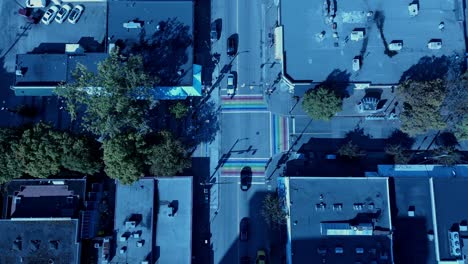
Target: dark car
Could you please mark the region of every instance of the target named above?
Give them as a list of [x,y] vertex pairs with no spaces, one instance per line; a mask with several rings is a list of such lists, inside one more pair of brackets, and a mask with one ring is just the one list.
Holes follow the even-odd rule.
[[246,256],[244,256],[240,258],[240,264],[248,264],[252,263],[250,261],[250,257]]
[[227,55],[230,56],[234,56],[237,52],[237,47],[236,38],[234,36],[230,36],[227,40]]
[[252,171],[250,167],[244,167],[241,171],[241,176],[240,174],[241,182],[241,190],[243,191],[247,191],[251,187],[252,175]]
[[243,218],[240,223],[240,236],[239,236],[241,241],[247,241],[248,239],[249,222],[248,218]]

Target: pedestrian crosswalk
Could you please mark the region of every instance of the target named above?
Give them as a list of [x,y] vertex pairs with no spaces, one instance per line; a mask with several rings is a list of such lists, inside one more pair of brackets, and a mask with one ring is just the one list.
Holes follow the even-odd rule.
[[267,105],[264,100],[263,95],[237,95],[233,97],[225,95],[221,96],[221,106],[222,112],[237,112],[241,111],[258,112],[267,111]]
[[220,176],[224,178],[240,179],[241,171],[244,169],[250,169],[252,176],[252,183],[256,182],[263,183],[265,182],[265,172],[269,159],[258,158],[260,159],[235,159],[226,161],[223,165],[220,170]]
[[272,123],[271,128],[273,155],[283,152],[288,151],[289,147],[289,126],[288,117],[279,115],[274,115],[274,114],[270,117],[272,118],[271,125]]

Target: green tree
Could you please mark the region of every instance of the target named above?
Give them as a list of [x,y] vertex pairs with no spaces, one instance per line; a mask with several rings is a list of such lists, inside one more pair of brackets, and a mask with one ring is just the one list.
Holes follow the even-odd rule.
[[157,176],[173,176],[179,173],[182,173],[184,169],[191,167],[191,160],[187,153],[186,148],[179,140],[174,139],[171,133],[167,131],[163,131],[159,133],[159,138],[158,143],[147,147],[144,153],[146,157],[146,164],[150,166],[149,170],[150,174]]
[[70,133],[53,130],[50,126],[40,123],[31,128],[24,130],[20,137],[17,141],[13,141],[10,146],[14,155],[12,156],[16,162],[18,167],[24,173],[37,178],[46,178],[60,172],[62,168],[86,174],[94,174],[100,170],[100,157],[93,148],[90,140],[79,137],[74,137]]
[[286,213],[282,208],[277,194],[273,195],[271,194],[267,194],[264,199],[263,201],[261,213],[264,218],[264,219],[268,225],[276,224],[277,225],[281,225],[286,223],[286,218],[287,214]]
[[176,103],[170,107],[170,111],[172,115],[173,114],[176,119],[181,119],[188,115],[189,109],[189,107],[185,104],[182,102],[178,102]]
[[407,152],[402,145],[398,144],[391,144],[386,146],[385,151],[388,155],[392,156],[395,164],[407,164],[410,160],[411,159],[410,156]]
[[365,155],[365,152],[360,149],[358,145],[355,144],[350,140],[339,148],[337,152],[341,156],[347,157],[351,159],[354,159],[359,157]]
[[451,146],[442,146],[442,147],[435,149],[432,156],[427,158],[434,160],[437,164],[440,164],[446,166],[452,166],[457,164],[461,162],[462,160],[462,156],[460,152],[455,149],[455,147]]
[[444,82],[438,78],[437,80],[421,82],[409,80],[400,85],[397,90],[399,98],[403,101],[403,112],[400,117],[402,123],[401,130],[411,135],[413,135],[425,133],[432,129],[440,130],[446,127],[446,124],[441,115],[441,106],[444,100],[446,94]]
[[130,184],[137,180],[142,176],[144,176],[144,161],[140,151],[143,149],[145,144],[143,138],[138,135],[130,133],[122,134],[106,140],[103,143],[103,158],[105,167],[105,171],[108,176],[119,181],[124,184]]
[[65,84],[56,89],[56,94],[64,99],[66,103],[67,109],[73,119],[77,119],[79,113],[83,110],[83,125],[86,130],[99,136],[108,137],[112,137],[122,132],[130,130],[137,131],[141,133],[149,130],[147,123],[147,117],[148,111],[154,107],[156,102],[150,92],[156,81],[145,73],[141,56],[135,56],[123,57],[118,55],[118,51],[110,53],[110,56],[98,64],[98,68],[96,74],[87,70],[84,66],[79,64],[74,72],[75,82]]
[[0,176],[0,184],[7,182],[15,178],[20,178],[23,174],[24,168],[22,167],[23,163],[18,161],[15,156],[13,152],[12,145],[17,145],[22,133],[19,129],[1,128],[0,131],[0,150],[2,154],[0,157],[0,171],[2,172]]
[[455,137],[459,140],[468,140],[468,117],[465,117],[460,123],[455,126],[455,130],[454,133]]
[[318,87],[320,88],[310,90],[304,95],[302,103],[302,108],[312,119],[317,120],[330,120],[335,114],[341,110],[342,106],[342,99],[336,95],[333,91],[324,87]]

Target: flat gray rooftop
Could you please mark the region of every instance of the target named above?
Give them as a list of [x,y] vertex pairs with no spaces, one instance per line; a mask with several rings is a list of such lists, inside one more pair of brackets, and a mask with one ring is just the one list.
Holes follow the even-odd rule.
[[[436,263],[435,250],[434,242],[428,240],[428,234],[434,230],[432,214],[430,183],[428,177],[396,177],[393,179],[395,194],[394,192],[395,209],[392,213],[396,216],[392,220],[395,230],[393,235],[394,241],[394,251],[395,259],[397,259],[402,263],[425,263],[429,264]],[[409,208],[414,209],[414,216],[408,216]]]
[[[467,194],[468,186],[468,178],[433,178],[435,206],[434,211],[435,209],[437,220],[437,228],[440,258],[441,259],[455,259],[450,254],[449,240],[448,231],[456,231],[461,223],[468,221],[468,211],[464,208],[468,203],[468,198]],[[460,232],[460,237],[467,237],[468,232]]]
[[[3,236],[0,240],[0,263],[50,263],[47,261],[52,260],[58,264],[67,264],[80,263],[80,246],[77,242],[78,220],[53,220],[31,221],[15,221],[2,219],[0,222],[0,232]],[[24,260],[20,262],[20,257]]]
[[[340,177],[336,178],[310,177],[289,177],[289,185],[291,232],[293,263],[302,263],[306,260],[310,263],[321,263],[325,258],[327,263],[353,263],[358,260],[369,262],[377,258],[384,263],[391,263],[391,241],[389,237],[384,235],[378,235],[374,230],[372,235],[322,235],[321,230],[321,223],[327,222],[340,223],[350,223],[354,225],[373,223],[375,230],[389,231],[391,227],[389,211],[390,207],[388,196],[388,180],[384,178],[349,178]],[[340,254],[335,254],[335,247],[343,248],[344,252]],[[364,253],[360,254],[356,253],[356,248],[364,248]],[[318,252],[319,248],[327,249],[326,255]],[[319,210],[315,207],[320,203],[325,207]],[[389,259],[380,259],[380,255],[385,255]],[[336,205],[341,205],[341,209],[336,209]],[[355,205],[360,205],[361,209],[356,209]]]
[[[159,202],[159,211],[157,216],[156,239],[156,246],[160,255],[156,263],[187,264],[191,263],[191,253],[192,241],[191,237],[192,231],[192,206],[193,202],[192,177],[172,177],[170,178],[158,178],[157,183]],[[177,205],[176,215],[171,217],[172,210],[168,205],[172,203]]]
[[[344,77],[352,82],[371,82],[375,84],[396,84],[406,70],[417,63],[423,57],[450,55],[456,54],[463,55],[465,48],[463,29],[463,8],[460,0],[419,0],[419,14],[413,17],[409,15],[408,6],[411,1],[387,1],[383,0],[363,1],[352,1],[336,0],[335,31],[327,20],[324,8],[324,0],[299,0],[297,1],[281,1],[281,22],[284,27],[283,42],[285,58],[285,70],[287,75],[295,81],[323,82],[333,72],[341,72]],[[395,56],[389,57],[384,53],[386,45],[394,41],[403,41],[403,47]],[[365,30],[365,38],[358,41],[351,40],[350,35],[353,30],[359,28]],[[426,46],[431,39],[440,39],[442,43],[442,48],[438,50],[431,50]],[[362,64],[360,71],[352,71],[352,60],[357,56],[361,57]],[[444,29],[440,31],[439,26],[442,21],[444,25]],[[325,32],[323,40],[319,36],[321,32]],[[338,38],[333,37],[333,33],[337,34]]]
[[[193,79],[193,71],[192,67],[193,61],[193,34],[194,4],[192,0],[174,0],[170,1],[166,0],[147,0],[143,1],[112,1],[108,2],[108,27],[107,32],[109,39],[112,43],[118,43],[119,40],[127,44],[138,42],[142,39],[148,41],[148,45],[157,45],[162,47],[157,54],[152,54],[152,59],[156,65],[164,64],[166,69],[162,69],[158,74],[161,78],[161,86],[171,86],[175,85],[172,81],[168,82],[164,77],[167,73],[165,71],[177,71],[183,69],[184,73],[177,84],[182,85],[192,85]],[[141,26],[137,27],[127,28],[123,25],[130,22],[135,22]],[[187,48],[185,42],[190,42]]]
[[[151,261],[153,254],[153,240],[154,236],[153,232],[155,188],[155,182],[153,178],[141,179],[131,185],[123,185],[116,181],[116,193],[115,216],[114,228],[116,235],[116,253],[111,263],[140,263],[145,260]],[[136,221],[136,227],[131,227],[126,226],[126,221]],[[120,241],[122,235],[128,237],[126,241]],[[138,241],[144,242],[141,247],[136,246]],[[134,238],[132,234],[138,233],[140,238]],[[124,247],[125,251],[122,255],[119,250]]]

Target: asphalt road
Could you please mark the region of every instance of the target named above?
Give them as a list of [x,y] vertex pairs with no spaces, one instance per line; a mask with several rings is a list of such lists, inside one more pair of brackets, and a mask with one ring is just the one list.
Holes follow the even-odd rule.
[[[261,0],[212,0],[212,22],[221,18],[222,24],[220,39],[212,44],[212,53],[221,53],[221,59],[215,71],[215,79],[220,85],[220,102],[221,106],[219,156],[221,160],[215,173],[218,181],[212,186],[217,188],[218,201],[217,209],[212,209],[210,222],[211,226],[211,241],[213,256],[212,262],[225,264],[238,263],[241,256],[249,256],[253,264],[258,249],[269,249],[271,242],[272,236],[260,213],[263,199],[268,192],[275,191],[274,182],[265,182],[265,170],[270,158],[274,154],[272,129],[275,118],[267,109],[267,105],[264,96],[263,74],[261,67],[266,49],[264,45],[265,31],[265,18],[261,11],[265,3]],[[234,97],[226,96],[226,76],[221,73],[229,71],[236,72],[237,80],[237,91]],[[252,185],[248,191],[241,191],[240,186],[240,172],[245,167],[250,167],[252,171]],[[243,243],[239,239],[240,220],[245,217],[250,219],[249,240]],[[226,53],[227,45],[227,38],[236,34],[238,38],[237,56],[228,57]]]

